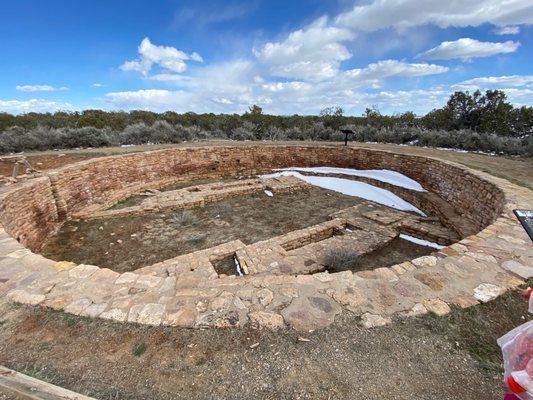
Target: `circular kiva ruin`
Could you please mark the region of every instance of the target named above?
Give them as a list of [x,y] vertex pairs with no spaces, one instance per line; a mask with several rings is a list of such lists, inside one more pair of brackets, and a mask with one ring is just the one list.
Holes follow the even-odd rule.
[[341,313],[360,315],[362,326],[386,325],[394,315],[407,317],[428,312],[445,315],[453,304],[465,308],[492,299],[523,282],[533,266],[532,244],[511,210],[518,208],[533,208],[533,192],[502,179],[436,159],[352,147],[251,145],[247,146],[184,147],[98,158],[69,165],[3,188],[0,200],[0,264],[0,295],[14,302],[55,309],[78,315],[134,323],[195,328],[245,326],[279,328],[288,326],[303,331],[326,327]]

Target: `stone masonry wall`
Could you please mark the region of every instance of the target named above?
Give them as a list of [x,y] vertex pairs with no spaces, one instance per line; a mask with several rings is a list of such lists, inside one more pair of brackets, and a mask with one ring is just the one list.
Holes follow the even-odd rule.
[[7,233],[32,250],[39,250],[44,240],[58,227],[59,220],[55,201],[50,180],[46,177],[41,177],[33,180],[24,182],[14,190],[3,193],[0,197],[0,221]]
[[15,188],[0,200],[0,220],[8,232],[33,250],[39,249],[47,235],[51,233],[59,222],[84,207],[103,201],[109,193],[130,186],[136,190],[140,187],[157,187],[160,182],[170,183],[191,180],[238,175],[249,175],[266,172],[274,168],[297,166],[330,166],[363,169],[391,169],[404,174],[418,181],[427,189],[434,192],[447,201],[465,217],[471,220],[481,229],[495,220],[502,210],[504,199],[503,193],[496,186],[453,165],[428,158],[396,154],[388,152],[348,147],[276,146],[250,146],[233,147],[210,147],[178,148],[106,157],[81,162],[48,172],[48,177],[36,179]]

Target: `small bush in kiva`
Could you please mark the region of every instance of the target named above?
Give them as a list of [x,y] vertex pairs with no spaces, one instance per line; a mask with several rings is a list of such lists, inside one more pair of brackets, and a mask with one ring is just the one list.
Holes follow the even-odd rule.
[[361,265],[360,258],[359,254],[355,250],[348,247],[342,246],[333,246],[326,249],[324,257],[324,264],[329,271],[336,272],[336,271],[353,270],[359,269]]
[[174,225],[178,227],[188,226],[197,224],[198,222],[197,218],[189,211],[184,211],[182,212],[174,215],[171,220]]
[[145,353],[147,347],[145,343],[143,342],[141,342],[134,345],[132,352],[134,356],[139,357]]

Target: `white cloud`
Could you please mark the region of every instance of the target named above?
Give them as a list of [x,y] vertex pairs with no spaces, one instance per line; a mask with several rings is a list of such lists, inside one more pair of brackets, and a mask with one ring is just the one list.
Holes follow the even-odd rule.
[[512,75],[510,76],[488,77],[480,77],[467,80],[454,85],[451,87],[460,90],[473,90],[481,88],[490,88],[513,87],[533,86],[533,75],[528,76],[518,75]]
[[450,0],[446,1],[438,0],[373,0],[368,4],[355,6],[350,10],[339,15],[336,19],[337,24],[358,30],[370,32],[392,27],[399,29],[431,24],[444,28],[452,26],[456,27],[477,26],[487,23],[502,26],[533,23],[533,7],[530,0]]
[[446,41],[418,56],[428,59],[438,59],[442,60],[455,59],[461,59],[465,61],[471,60],[472,58],[494,56],[492,55],[516,52],[521,43],[512,41],[500,42],[482,42],[474,39],[466,38],[462,38],[455,41]]
[[499,27],[495,29],[494,28],[494,33],[498,35],[515,35],[520,33],[520,27],[518,26],[502,26],[504,27]]
[[152,75],[147,77],[147,79],[154,81],[169,83],[184,83],[192,81],[193,79],[189,76],[179,74],[161,73],[159,74]]
[[274,87],[258,88],[245,99],[241,97],[228,94],[228,96],[220,95],[205,96],[190,92],[178,90],[163,90],[155,89],[109,93],[107,98],[112,108],[117,109],[142,109],[160,111],[174,110],[180,112],[190,111],[201,112],[244,112],[250,104],[260,104],[268,113],[283,114],[316,114],[325,107],[333,105],[341,105],[350,113],[359,113],[370,105],[376,105],[384,112],[399,112],[409,110],[422,113],[443,105],[451,92],[441,89],[402,91],[384,91],[373,93],[369,93],[350,90],[341,90],[328,86],[305,84],[300,87],[285,83],[280,86]]
[[30,100],[21,101],[19,100],[0,100],[0,111],[9,113],[14,114],[18,114],[32,112],[53,112],[61,110],[70,110],[74,108],[70,103],[62,102],[52,101],[40,99],[32,99]]
[[190,76],[184,76],[182,80],[174,74],[167,74],[153,75],[150,79],[167,82],[180,82],[187,86],[188,90],[166,90],[154,89],[108,93],[105,98],[112,106],[127,109],[139,108],[163,111],[171,109],[179,111],[218,112],[242,112],[251,104],[256,103],[260,104],[270,101],[264,96],[255,96],[254,92],[258,86],[257,72],[253,63],[246,60],[236,60],[229,62],[216,64],[199,69]]
[[196,52],[192,52],[194,53],[190,54],[190,59],[197,62],[202,62],[204,61],[202,57]]
[[91,84],[91,87],[96,88],[100,88],[104,86],[103,84],[99,83],[95,83]]
[[533,104],[533,90],[531,89],[503,88],[505,89],[501,89],[506,93],[508,100],[512,103],[517,106],[527,106],[531,107],[531,104]]
[[294,91],[299,91],[312,88],[312,84],[298,81],[294,81],[292,82],[279,82],[265,83],[261,86],[263,90],[269,92]]
[[50,85],[20,85],[16,86],[16,91],[27,92],[44,92],[63,91],[68,90],[68,88],[64,86],[57,88]]
[[[238,60],[232,62],[217,64],[197,70],[187,83],[187,90],[163,90],[157,89],[107,93],[106,98],[112,108],[131,109],[148,109],[158,111],[175,110],[181,112],[189,111],[202,112],[244,112],[250,104],[258,104],[264,107],[267,112],[286,114],[294,112],[304,114],[316,113],[325,107],[337,104],[350,108],[364,107],[386,97],[396,108],[404,104],[406,109],[414,101],[411,97],[402,104],[400,100],[406,95],[387,95],[386,91],[380,96],[354,91],[358,87],[376,87],[386,79],[392,77],[413,77],[446,72],[448,68],[432,64],[413,64],[395,60],[386,60],[371,64],[364,68],[340,73],[330,80],[318,82],[293,81],[285,82],[268,82],[258,75],[257,67],[252,61]],[[427,107],[435,102],[427,100],[416,103],[423,107]]]
[[313,81],[319,81],[331,78],[337,74],[340,62],[351,58],[351,54],[341,42],[352,40],[355,36],[350,30],[336,27],[328,26],[328,21],[326,17],[322,17],[303,29],[291,32],[283,41],[266,43],[260,50],[253,50],[259,60],[269,66],[271,74],[281,77],[301,79]]
[[[522,0],[503,0],[505,6],[494,0],[452,0],[448,3],[435,0],[371,0],[365,5],[356,7],[350,12],[342,14],[333,22],[326,17],[321,17],[309,25],[253,49],[255,60],[237,60],[194,68],[190,73],[184,74],[189,60],[203,60],[196,53],[188,54],[174,48],[154,45],[146,38],[139,47],[139,59],[125,63],[121,69],[140,71],[146,80],[167,85],[166,89],[148,89],[107,93],[105,98],[110,108],[207,112],[242,113],[252,104],[260,104],[266,112],[280,114],[315,114],[326,106],[339,105],[352,113],[358,113],[370,105],[378,105],[383,112],[400,112],[408,110],[424,113],[445,103],[453,88],[449,86],[412,90],[374,90],[382,87],[387,79],[398,77],[414,78],[445,73],[449,71],[448,67],[425,62],[411,63],[399,60],[382,60],[363,67],[349,70],[342,68],[342,62],[353,58],[348,44],[355,40],[357,31],[375,31],[391,27],[398,28],[434,24],[442,27],[478,25],[488,22],[500,27],[523,23],[530,11]],[[467,59],[515,51],[519,42],[490,43],[464,38],[453,42],[445,42],[423,54],[429,58],[458,58]],[[410,40],[405,46],[416,52],[429,48],[425,43],[413,47]],[[523,102],[529,95],[521,89],[512,95]],[[513,88],[512,79],[499,84]],[[389,32],[382,32],[371,36],[386,36]],[[400,43],[408,35],[398,35]],[[161,67],[151,73],[153,66]],[[361,33],[359,38],[369,36]],[[393,49],[401,44],[395,43]],[[404,87],[405,83],[397,82]]]
[[439,74],[447,72],[449,68],[433,64],[421,63],[408,63],[396,60],[383,60],[376,63],[369,64],[366,68],[348,70],[343,73],[341,81],[343,86],[367,86],[378,87],[382,83],[384,79],[392,77],[417,77],[421,76]]
[[[442,107],[455,89],[448,87],[434,87],[426,89],[406,90],[396,90],[368,91],[338,87],[334,83],[326,82],[315,84],[300,82],[279,82],[251,85],[246,93],[231,93],[230,91],[192,92],[177,90],[143,90],[127,92],[109,93],[106,97],[112,109],[144,109],[156,111],[174,110],[180,112],[192,111],[199,112],[209,112],[242,113],[252,104],[260,104],[267,113],[286,115],[295,114],[316,114],[325,107],[339,104],[351,115],[358,115],[368,106],[375,105],[384,113],[388,114],[407,111],[413,111],[418,114],[424,114],[434,108]],[[507,93],[509,101],[517,105],[529,105],[533,103],[533,90],[526,88],[506,88],[502,89]]]
[[142,90],[134,91],[112,92],[107,94],[106,97],[114,104],[118,106],[125,106],[128,108],[133,105],[133,108],[138,107],[145,109],[157,109],[161,106],[171,109],[177,98],[182,92],[157,89],[144,89]]
[[446,101],[450,93],[442,88],[434,88],[428,89],[401,91],[382,91],[375,93],[367,93],[362,97],[362,102],[367,105],[375,105],[383,112],[401,112],[410,110],[420,114],[425,113],[434,108],[441,107]]
[[125,71],[136,71],[146,75],[148,74],[154,65],[158,65],[165,70],[177,73],[182,73],[188,68],[185,61],[190,60],[198,62],[203,62],[202,57],[196,52],[189,54],[170,46],[160,46],[152,44],[148,38],[144,38],[138,48],[140,59],[125,62],[120,68]]

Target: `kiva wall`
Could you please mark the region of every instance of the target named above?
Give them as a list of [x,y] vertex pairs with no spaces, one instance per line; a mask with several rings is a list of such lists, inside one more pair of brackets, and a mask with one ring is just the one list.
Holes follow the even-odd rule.
[[47,177],[32,180],[14,188],[0,198],[0,220],[9,234],[34,251],[38,250],[47,236],[55,230],[63,220],[84,207],[102,201],[110,192],[132,187],[132,193],[142,187],[157,187],[175,182],[239,174],[250,175],[269,171],[274,168],[297,166],[330,166],[363,169],[389,169],[397,171],[418,181],[427,189],[437,194],[448,202],[457,210],[477,225],[480,230],[494,221],[501,212],[504,201],[503,192],[494,185],[454,165],[422,157],[395,154],[390,152],[346,147],[278,146],[251,146],[178,148],[106,157],[80,162],[49,172]]
[[58,216],[55,199],[50,182],[49,177],[41,177],[23,183],[15,188],[0,195],[0,221],[6,231],[25,246],[33,250],[39,249],[46,238],[58,228],[60,223]]

